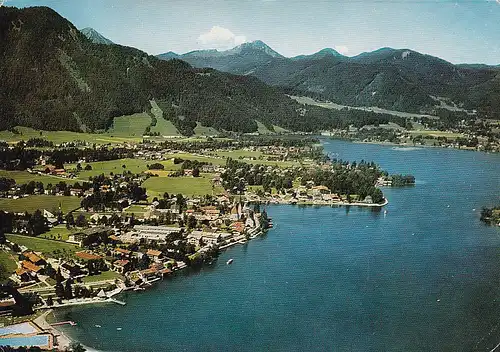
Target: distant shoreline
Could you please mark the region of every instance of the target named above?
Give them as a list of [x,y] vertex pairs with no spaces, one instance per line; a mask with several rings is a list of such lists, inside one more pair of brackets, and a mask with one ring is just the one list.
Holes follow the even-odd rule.
[[268,205],[286,205],[309,206],[332,206],[330,207],[339,206],[353,206],[362,207],[377,208],[381,208],[385,206],[389,203],[387,199],[388,198],[384,198],[384,203],[372,203],[354,202],[348,203],[350,202],[335,202],[321,201],[293,202],[286,200],[275,201],[271,200],[258,201],[256,200],[246,200],[250,203],[256,203]]

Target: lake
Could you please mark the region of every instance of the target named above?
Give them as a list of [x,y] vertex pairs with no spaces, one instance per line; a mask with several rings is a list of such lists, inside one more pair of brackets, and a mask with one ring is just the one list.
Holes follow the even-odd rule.
[[[372,160],[391,173],[412,173],[418,182],[414,187],[383,190],[389,201],[386,212],[352,207],[348,208],[281,206],[266,207],[275,225],[267,234],[245,245],[234,247],[222,253],[217,263],[197,271],[185,271],[142,293],[128,293],[120,296],[128,305],[83,306],[59,312],[60,319],[77,321],[78,326],[64,328],[66,333],[88,346],[105,351],[306,351],[322,350],[343,351],[488,351],[500,343],[500,229],[483,225],[479,220],[480,208],[500,203],[500,155],[438,148],[408,149],[377,145],[325,140],[325,153],[346,160]],[[228,258],[234,258],[233,265],[225,265]]]

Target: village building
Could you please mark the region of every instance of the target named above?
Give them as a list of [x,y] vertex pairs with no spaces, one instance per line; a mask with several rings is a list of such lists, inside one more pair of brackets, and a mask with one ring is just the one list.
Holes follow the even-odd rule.
[[101,256],[90,253],[83,251],[79,251],[81,252],[76,252],[75,255],[76,257],[85,261],[103,259]]
[[22,283],[25,283],[33,281],[36,277],[31,276],[29,272],[21,267],[20,267],[16,269],[15,274],[16,278]]
[[121,274],[124,274],[130,270],[130,261],[128,260],[115,260],[117,261],[113,262],[113,270]]
[[114,254],[119,256],[123,258],[130,258],[132,251],[122,248],[115,248],[113,251]]
[[81,248],[82,246],[84,241],[90,236],[96,236],[108,234],[113,232],[113,228],[106,226],[95,226],[72,234],[68,236],[68,238],[67,242],[78,244]]
[[42,273],[42,269],[41,267],[36,265],[29,261],[25,260],[21,262],[21,267],[29,273],[32,277],[36,278],[38,274],[40,274]]
[[45,259],[44,259],[38,255],[33,252],[29,251],[31,252],[24,252],[22,253],[25,258],[26,258],[32,263],[38,266],[44,266],[46,263]]
[[83,272],[80,266],[76,264],[66,262],[60,265],[61,273],[64,277],[69,278],[75,278],[81,275],[83,275]]
[[160,262],[163,257],[163,253],[161,251],[152,249],[148,249],[147,253],[146,254],[152,259],[156,262]]
[[165,242],[166,238],[172,234],[181,232],[183,228],[176,227],[162,226],[134,225],[134,231],[126,234],[124,238],[130,239],[134,239],[134,238],[138,240],[143,239],[147,241]]

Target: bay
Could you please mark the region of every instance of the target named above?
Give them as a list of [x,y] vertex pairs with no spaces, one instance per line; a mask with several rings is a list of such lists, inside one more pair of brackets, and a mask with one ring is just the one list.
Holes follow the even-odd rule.
[[[479,220],[480,208],[500,203],[500,155],[436,148],[405,148],[324,140],[325,153],[344,160],[373,160],[391,173],[411,173],[418,179],[415,187],[382,189],[389,201],[387,212],[351,207],[321,207],[269,206],[267,210],[276,226],[265,235],[242,246],[234,247],[222,253],[217,262],[198,271],[184,271],[144,292],[124,294],[121,298],[127,302],[127,306],[109,305],[75,307],[58,313],[60,319],[77,321],[78,326],[64,328],[65,332],[85,345],[104,351],[307,351],[321,350],[344,351],[457,351],[488,350],[500,343],[500,229],[483,225]],[[232,265],[225,265],[229,258],[235,259]]]

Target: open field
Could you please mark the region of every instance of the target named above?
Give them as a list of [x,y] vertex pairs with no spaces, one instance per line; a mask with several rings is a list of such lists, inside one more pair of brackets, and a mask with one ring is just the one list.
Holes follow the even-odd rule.
[[56,144],[59,144],[67,142],[84,141],[89,143],[104,144],[113,144],[129,142],[138,142],[142,141],[142,135],[135,137],[130,136],[126,137],[120,136],[111,136],[107,134],[95,133],[86,133],[66,131],[50,131],[36,130],[29,128],[20,126],[15,128],[21,133],[19,134],[15,134],[9,131],[0,131],[0,140],[3,140],[7,142],[17,142],[23,140],[27,140],[31,138],[41,138],[49,140]]
[[90,283],[102,281],[113,280],[117,278],[123,278],[120,274],[114,271],[110,270],[108,271],[104,271],[97,275],[87,276],[84,277],[83,280],[84,283]]
[[408,131],[413,135],[417,135],[437,137],[444,137],[453,139],[463,137],[465,136],[461,133],[457,133],[444,131],[432,130],[417,130],[415,131]]
[[165,192],[172,194],[176,194],[180,193],[188,197],[195,196],[199,196],[209,194],[219,194],[223,192],[222,187],[216,187],[212,190],[212,182],[213,174],[201,174],[201,176],[197,178],[191,177],[154,177],[147,180],[142,184],[147,190],[148,198],[152,199],[155,197],[162,197]]
[[[87,180],[91,176],[96,176],[102,174],[108,175],[112,172],[115,174],[120,174],[124,171],[130,171],[135,174],[144,172],[144,171],[148,170],[147,165],[158,162],[164,165],[166,170],[175,170],[179,169],[179,165],[174,165],[173,161],[169,160],[165,161],[147,161],[140,159],[131,159],[127,158],[123,159],[88,163],[92,166],[92,170],[87,171],[83,169],[78,175],[78,177],[83,180]],[[76,169],[76,164],[66,164],[65,167],[69,170]],[[126,168],[122,168],[124,164]]]
[[70,196],[35,195],[24,198],[14,199],[0,198],[0,210],[3,210],[11,212],[25,212],[32,213],[38,209],[41,210],[45,209],[51,212],[57,210],[61,204],[62,212],[64,213],[80,207],[81,200],[78,197]]
[[290,131],[286,129],[276,125],[273,125],[274,129],[276,133],[289,133]]
[[157,117],[157,121],[156,125],[151,128],[151,131],[157,133],[155,132],[160,133],[161,136],[181,136],[181,134],[180,133],[170,120],[166,120],[162,117]]
[[14,171],[0,170],[0,177],[11,178],[15,180],[18,185],[23,184],[31,182],[29,181],[41,182],[45,185],[50,183],[54,185],[62,181],[66,182],[68,184],[74,184],[77,180],[63,178],[49,175],[32,174],[25,171]]
[[133,214],[136,216],[143,217],[144,214],[147,210],[146,206],[142,205],[134,204],[121,212],[124,214],[128,214],[126,215]]
[[72,257],[74,253],[80,249],[78,246],[64,242],[51,240],[40,238],[20,235],[8,234],[6,236],[8,240],[17,244],[21,246],[25,246],[31,250],[35,251],[40,252],[47,256],[59,258],[60,257]]
[[275,132],[268,129],[264,124],[257,120],[254,121],[256,122],[258,127],[257,132],[260,134],[275,134]]
[[195,135],[210,136],[215,136],[219,134],[219,133],[215,128],[203,126],[198,121],[197,124],[194,130]]
[[146,113],[138,113],[131,115],[127,115],[116,117],[114,118],[112,127],[107,131],[107,135],[113,136],[126,137],[124,136],[142,137],[142,136],[146,129],[151,123],[151,117]]
[[16,261],[15,260],[10,253],[0,250],[0,283],[5,281],[10,275],[17,267]]
[[158,133],[162,136],[181,136],[180,132],[176,128],[171,121],[167,120],[163,117],[163,111],[158,105],[155,100],[150,100],[151,108],[151,113],[156,117],[157,121],[156,125],[151,128],[152,132]]
[[[136,173],[141,173],[147,169],[147,164],[144,160],[138,159],[126,159],[122,159],[106,161],[95,162],[87,163],[92,166],[92,170],[87,171],[83,169],[78,175],[79,179],[87,180],[91,176],[96,176],[102,174],[109,175],[112,171],[114,175],[115,174],[120,174],[124,171],[130,171],[135,174]],[[65,167],[68,170],[76,169],[76,164],[66,164]],[[87,164],[82,165],[84,168]],[[125,165],[125,168],[122,166]]]
[[377,107],[350,106],[338,104],[331,102],[321,102],[317,101],[312,98],[303,96],[289,96],[293,99],[302,104],[322,107],[327,109],[331,109],[340,110],[346,108],[365,111],[369,111],[382,114],[387,114],[401,117],[410,118],[420,118],[425,117],[431,119],[439,119],[439,117],[430,115],[422,114],[410,113],[392,110],[385,109]]
[[60,240],[64,241],[68,240],[70,234],[77,232],[79,230],[77,229],[71,228],[73,229],[67,229],[65,225],[57,225],[49,230],[49,231],[40,235],[39,237],[49,239]]

